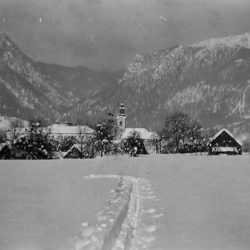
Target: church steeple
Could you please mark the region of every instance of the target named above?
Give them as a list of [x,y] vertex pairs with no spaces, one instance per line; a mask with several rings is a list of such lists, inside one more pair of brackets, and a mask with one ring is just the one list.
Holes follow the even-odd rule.
[[119,114],[117,116],[117,125],[119,129],[123,131],[124,129],[125,131],[126,125],[126,118],[127,120],[126,113],[126,109],[124,103],[121,103],[119,110]]
[[125,103],[121,103],[119,110],[119,115],[124,116],[126,116],[125,111],[126,113],[126,110],[124,104]]

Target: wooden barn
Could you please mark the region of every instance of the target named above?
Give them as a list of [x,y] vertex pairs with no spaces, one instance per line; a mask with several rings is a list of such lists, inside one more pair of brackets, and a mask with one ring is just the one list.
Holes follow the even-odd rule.
[[209,145],[209,154],[212,155],[224,154],[237,155],[241,155],[242,153],[242,145],[227,129],[223,129],[217,133],[213,138],[211,138]]
[[79,159],[84,158],[81,148],[80,144],[74,144],[65,154],[63,157],[65,159]]

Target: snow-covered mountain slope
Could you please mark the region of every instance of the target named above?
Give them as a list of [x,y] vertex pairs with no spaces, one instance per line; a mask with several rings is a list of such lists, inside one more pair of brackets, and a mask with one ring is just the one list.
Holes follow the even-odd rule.
[[15,116],[29,120],[34,117],[42,117],[52,121],[60,118],[62,114],[68,110],[83,97],[93,93],[97,93],[100,88],[115,80],[121,72],[116,74],[95,72],[83,67],[77,67],[73,68],[54,65],[36,62],[26,56],[10,38],[4,33],[0,33],[0,115]]
[[97,120],[111,112],[115,113],[121,101],[125,103],[128,113],[128,127],[145,127],[149,129],[157,129],[161,127],[166,113],[175,110],[180,110],[188,113],[194,118],[199,120],[205,126],[212,126],[216,125],[229,126],[241,133],[250,132],[250,34],[207,40],[187,46],[177,46],[173,48],[147,53],[137,54],[128,66],[127,71],[113,73],[97,72],[81,67],[71,68],[36,62],[24,55],[18,47],[4,34],[0,34],[0,115],[15,116],[28,120],[35,116],[41,116],[51,120],[64,117],[73,120]]
[[242,35],[224,37],[220,38],[214,38],[202,41],[191,45],[193,47],[208,47],[212,48],[222,45],[220,46],[225,46],[233,48],[239,47],[243,47],[249,49],[250,49],[250,33],[246,33]]
[[111,86],[105,89],[101,92],[86,99],[75,107],[74,112],[80,114],[101,115],[109,110],[114,111],[114,107],[118,107],[120,101],[123,100],[128,109],[128,120],[129,126],[137,127],[144,126],[148,128],[157,128],[161,126],[166,113],[173,110],[180,110],[188,113],[194,118],[198,119],[204,126],[227,125],[237,122],[246,122],[250,116],[250,34],[244,34],[240,36],[213,39],[188,46],[179,46],[169,49],[142,54],[138,54],[129,65],[127,70],[117,86]]
[[14,116],[18,116],[21,118],[25,118],[33,116],[41,116],[49,118],[54,118],[59,116],[58,109],[68,108],[73,105],[74,101],[70,96],[66,94],[58,88],[49,80],[47,76],[42,74],[35,68],[33,60],[24,55],[14,42],[11,41],[5,33],[0,33],[0,89],[1,87],[0,96],[0,113],[4,115]]

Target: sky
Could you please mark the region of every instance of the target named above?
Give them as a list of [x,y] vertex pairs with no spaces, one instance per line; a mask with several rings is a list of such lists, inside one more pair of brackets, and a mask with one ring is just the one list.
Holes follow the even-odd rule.
[[210,38],[242,34],[250,31],[250,0],[244,0],[116,0],[0,0],[0,31],[6,32],[25,54],[35,60],[69,66],[84,66],[96,70],[113,71],[126,68],[128,64],[137,53],[152,51],[158,49],[164,49],[181,44],[186,45]]

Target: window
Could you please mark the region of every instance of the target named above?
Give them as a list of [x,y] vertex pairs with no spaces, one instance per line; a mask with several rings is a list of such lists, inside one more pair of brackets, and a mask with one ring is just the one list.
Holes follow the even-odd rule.
[[123,126],[123,124],[121,120],[120,122],[120,126]]

